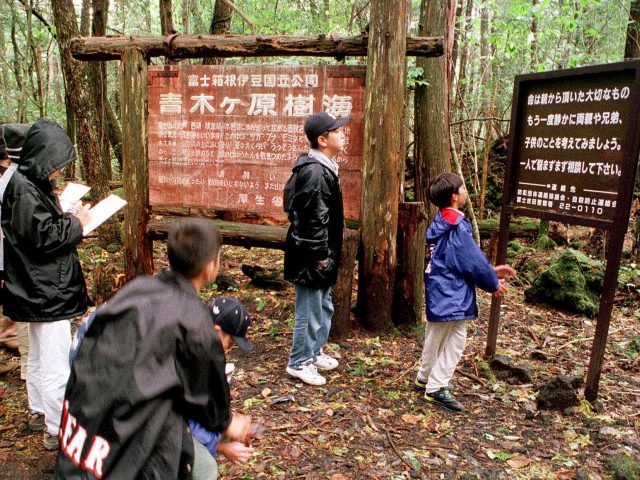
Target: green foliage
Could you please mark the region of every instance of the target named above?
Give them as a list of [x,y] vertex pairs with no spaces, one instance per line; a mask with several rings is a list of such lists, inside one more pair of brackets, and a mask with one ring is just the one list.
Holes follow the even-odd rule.
[[566,250],[552,259],[547,269],[541,272],[539,276],[535,279],[532,286],[525,291],[525,299],[530,302],[539,301],[550,305],[591,316],[597,315],[599,307],[599,295],[602,289],[604,270],[602,263],[591,259],[580,252],[573,250]]
[[539,250],[553,250],[557,247],[557,243],[553,240],[548,236],[548,235],[544,234],[539,236],[535,244],[535,248]]

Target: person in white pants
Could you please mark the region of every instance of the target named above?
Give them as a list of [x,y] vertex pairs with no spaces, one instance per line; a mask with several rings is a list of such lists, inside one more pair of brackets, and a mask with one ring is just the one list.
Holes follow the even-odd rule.
[[[59,444],[58,437],[64,391],[69,374],[68,360],[71,343],[70,320],[84,313],[90,303],[84,278],[76,249],[83,237],[83,226],[89,223],[91,215],[85,207],[79,208],[76,213],[63,212],[54,190],[55,180],[65,167],[75,161],[76,156],[72,142],[61,127],[49,120],[39,118],[28,131],[18,160],[0,177],[0,191],[2,197],[0,220],[3,236],[5,282],[2,290],[5,314],[15,321],[29,323],[29,350],[27,372],[27,393],[30,409],[29,427],[33,430],[44,428],[43,441],[45,449],[56,450]],[[44,425],[37,418],[39,414],[44,414]]]

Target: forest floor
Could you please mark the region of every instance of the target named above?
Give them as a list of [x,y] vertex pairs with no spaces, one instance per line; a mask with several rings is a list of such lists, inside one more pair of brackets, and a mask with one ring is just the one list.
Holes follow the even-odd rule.
[[[470,322],[467,348],[454,379],[454,393],[467,409],[463,414],[450,414],[428,404],[412,387],[422,347],[423,325],[383,335],[372,334],[356,326],[348,337],[330,341],[328,350],[339,358],[340,367],[328,375],[326,386],[311,388],[289,377],[284,371],[289,353],[294,311],[294,289],[289,285],[280,291],[255,288],[241,271],[242,264],[282,267],[283,257],[281,251],[225,247],[221,271],[238,285],[225,293],[242,299],[254,319],[248,335],[257,348],[248,356],[234,349],[228,359],[237,365],[232,384],[233,410],[251,415],[265,426],[262,436],[255,441],[256,453],[252,462],[238,467],[219,457],[221,479],[520,479],[613,479],[609,461],[620,454],[640,461],[640,301],[619,294],[614,310],[597,403],[592,407],[579,393],[580,405],[560,411],[537,410],[535,399],[540,386],[558,374],[585,376],[596,320],[525,303],[522,288],[511,288],[503,303],[497,352],[532,370],[534,380],[524,385],[488,377],[483,355],[490,296],[480,293],[481,326]],[[0,349],[0,361],[4,371],[0,376],[0,479],[52,479],[56,454],[44,451],[41,434],[28,432],[26,391],[19,375],[19,356]],[[91,285],[97,271],[120,280],[118,253],[110,254],[89,243],[80,251],[88,281]],[[164,268],[163,245],[157,241],[156,270]]]

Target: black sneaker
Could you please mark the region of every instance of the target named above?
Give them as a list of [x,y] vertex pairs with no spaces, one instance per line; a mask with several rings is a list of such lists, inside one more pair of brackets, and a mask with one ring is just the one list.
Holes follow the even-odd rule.
[[425,399],[427,402],[434,403],[448,411],[456,413],[464,411],[464,406],[458,401],[455,398],[450,392],[449,390],[443,388],[435,392],[427,393],[425,391]]
[[416,378],[412,386],[412,389],[419,392],[424,392],[424,391],[426,387],[426,382],[424,382],[421,380],[417,378]]

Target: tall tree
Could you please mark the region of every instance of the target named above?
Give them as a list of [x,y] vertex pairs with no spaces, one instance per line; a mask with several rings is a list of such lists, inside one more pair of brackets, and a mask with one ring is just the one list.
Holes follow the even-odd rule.
[[[209,34],[216,35],[226,34],[230,32],[233,9],[230,4],[233,0],[222,1],[224,0],[216,0],[210,25]],[[203,61],[203,65],[209,65],[224,64],[224,58],[214,57],[206,57]]]
[[[62,68],[66,83],[67,90],[66,95],[73,110],[77,128],[77,143],[83,165],[85,181],[91,186],[93,198],[102,199],[110,192],[108,186],[110,169],[106,160],[101,155],[102,149],[100,138],[100,133],[102,129],[96,110],[86,64],[73,59],[69,50],[69,41],[73,38],[78,36],[78,25],[76,20],[73,0],[56,0],[52,4],[58,44],[62,61]],[[120,235],[112,228],[99,230],[101,243],[106,244],[120,241]]]
[[384,0],[371,0],[365,99],[365,109],[368,113],[365,122],[363,157],[363,185],[367,186],[362,195],[362,256],[359,294],[361,318],[364,325],[379,330],[385,329],[390,325],[397,262],[396,246],[398,215],[398,206],[401,199],[401,179],[404,168],[405,148],[404,128],[405,110],[407,5],[406,0],[391,2]]
[[428,186],[438,174],[451,169],[449,122],[449,76],[451,69],[451,53],[455,16],[455,0],[422,0],[420,11],[419,36],[444,36],[445,51],[443,56],[435,58],[419,58],[416,62],[418,67],[422,68],[424,82],[416,86],[415,99],[415,159],[416,199],[425,203],[425,207],[430,206],[430,219],[435,215],[435,210],[428,200]]

